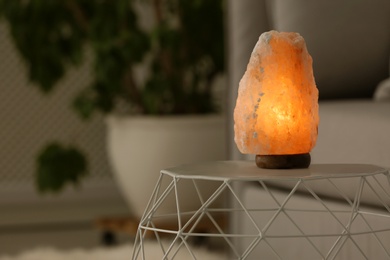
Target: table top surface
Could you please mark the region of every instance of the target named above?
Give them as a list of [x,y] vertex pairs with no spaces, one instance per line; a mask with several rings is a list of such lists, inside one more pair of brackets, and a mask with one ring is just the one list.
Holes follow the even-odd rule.
[[191,179],[230,180],[273,180],[282,179],[284,180],[333,178],[343,178],[374,175],[379,174],[387,174],[389,173],[387,169],[375,165],[365,164],[313,164],[305,169],[262,169],[257,167],[254,161],[215,161],[211,162],[206,162],[184,165],[172,168],[162,170],[161,173],[176,177]]

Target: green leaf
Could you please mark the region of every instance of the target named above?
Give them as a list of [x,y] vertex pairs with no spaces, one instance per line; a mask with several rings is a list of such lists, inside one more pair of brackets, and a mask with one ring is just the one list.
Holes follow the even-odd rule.
[[74,100],[72,104],[73,109],[77,112],[81,119],[86,120],[90,118],[96,108],[96,103],[94,99],[94,94],[92,89],[86,89],[81,92]]
[[79,180],[87,174],[87,163],[83,154],[75,147],[65,147],[55,141],[45,147],[39,154],[37,161],[36,180],[37,187],[40,192],[60,192],[65,186],[65,185],[70,183],[74,185],[78,184]]
[[[117,106],[117,101],[125,99],[136,104],[143,113],[162,114],[176,114],[212,112],[213,102],[209,100],[213,81],[216,75],[224,71],[224,41],[223,10],[224,0],[176,0],[158,1],[161,5],[161,21],[157,23],[156,17],[149,17],[156,21],[152,28],[145,29],[138,24],[140,14],[134,0],[72,0],[68,1],[32,0],[0,0],[0,13],[8,23],[15,46],[27,64],[30,80],[38,85],[42,92],[50,92],[71,68],[82,63],[86,46],[91,50],[93,86],[77,98],[73,105],[83,118],[89,118],[94,111],[112,112]],[[147,79],[139,79],[135,67],[143,64]],[[151,1],[145,1],[145,5],[151,8],[155,7]],[[152,12],[153,16],[159,12]]]

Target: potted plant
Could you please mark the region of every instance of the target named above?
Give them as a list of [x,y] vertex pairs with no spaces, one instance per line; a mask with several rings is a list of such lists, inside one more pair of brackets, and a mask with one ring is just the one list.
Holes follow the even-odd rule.
[[[196,156],[189,150],[202,140],[208,142],[214,139],[223,140],[222,119],[203,115],[213,115],[219,111],[212,91],[216,79],[224,70],[223,0],[152,0],[143,2],[128,0],[82,0],[48,1],[42,0],[12,1],[0,0],[0,13],[9,24],[15,45],[28,66],[29,78],[45,93],[52,91],[67,70],[80,64],[88,51],[93,55],[93,81],[81,91],[72,104],[75,110],[81,118],[87,120],[96,112],[107,114],[108,136],[108,145],[115,172],[126,171],[128,176],[129,167],[134,168],[135,163],[117,167],[118,153],[127,161],[140,161],[136,156],[146,149],[149,159],[143,162],[144,165],[158,164],[159,158],[169,161],[165,156],[169,149],[175,150],[173,156],[179,157],[187,150],[189,154],[172,161],[183,162],[190,160],[189,156]],[[68,146],[55,141],[41,151],[38,158],[37,183],[40,191],[58,191],[68,183],[77,183],[87,172],[87,161],[82,151],[76,145]],[[128,136],[130,130],[116,129],[127,125],[138,130],[129,139],[131,148],[114,148],[112,143],[125,143],[124,138],[115,135],[122,133]],[[224,148],[207,153],[208,149],[198,148],[201,159],[219,157]],[[220,125],[214,133],[207,137],[196,137],[190,133],[211,133],[210,128],[200,129],[204,122],[213,128],[216,123]],[[169,127],[165,131],[171,135],[141,137],[140,133],[164,131],[158,128],[165,124]],[[157,148],[158,144],[148,142],[150,138],[166,142],[162,144],[164,150],[158,156],[151,153]],[[176,144],[181,137],[186,142],[186,146],[180,149],[167,142],[168,138],[173,138]],[[138,182],[140,177],[131,176],[131,180],[120,179],[119,183]],[[149,26],[140,26],[139,19],[150,20]],[[139,10],[149,9],[150,14],[139,15]],[[135,141],[144,139],[139,145]],[[139,169],[133,171],[145,171]]]

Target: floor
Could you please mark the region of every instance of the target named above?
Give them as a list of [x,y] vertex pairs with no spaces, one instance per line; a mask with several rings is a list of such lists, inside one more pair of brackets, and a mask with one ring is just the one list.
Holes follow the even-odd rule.
[[[33,248],[52,247],[62,249],[89,248],[92,248],[105,245],[102,242],[102,232],[93,228],[87,226],[83,227],[82,226],[75,228],[69,227],[67,229],[61,230],[62,229],[28,232],[17,232],[0,235],[0,255],[14,255]],[[133,237],[126,234],[118,234],[116,237],[118,243],[121,243],[133,241]]]
[[[116,185],[108,181],[103,183],[82,188],[84,190],[75,192],[71,191],[56,197],[40,197],[34,198],[35,195],[30,194],[24,190],[23,192],[5,191],[0,188],[0,255],[11,254],[16,254],[32,248],[41,247],[53,247],[66,249],[75,248],[90,248],[103,245],[103,238],[104,232],[96,227],[95,221],[100,218],[110,216],[126,216],[130,214],[127,206],[123,198],[116,188]],[[133,236],[126,234],[119,234],[115,237],[119,243],[127,241],[133,241]],[[109,242],[113,239],[107,236],[105,238]]]

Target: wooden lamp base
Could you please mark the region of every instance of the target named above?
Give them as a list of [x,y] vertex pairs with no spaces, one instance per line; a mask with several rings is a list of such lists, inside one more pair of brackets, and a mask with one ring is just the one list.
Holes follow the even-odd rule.
[[308,153],[303,154],[281,155],[256,155],[256,164],[259,168],[272,169],[285,169],[304,168],[308,168],[311,162],[311,157],[309,153]]

